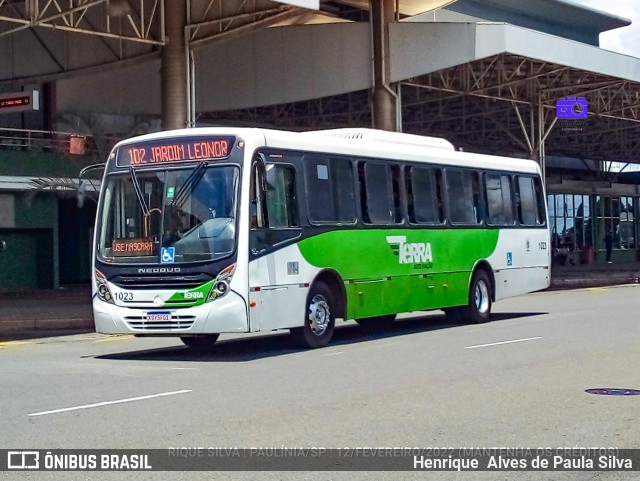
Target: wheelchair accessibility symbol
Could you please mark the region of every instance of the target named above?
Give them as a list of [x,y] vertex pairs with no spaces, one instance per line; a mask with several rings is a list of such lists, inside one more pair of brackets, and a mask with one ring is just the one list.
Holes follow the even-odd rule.
[[175,261],[175,247],[162,247],[161,250],[161,263],[174,263]]

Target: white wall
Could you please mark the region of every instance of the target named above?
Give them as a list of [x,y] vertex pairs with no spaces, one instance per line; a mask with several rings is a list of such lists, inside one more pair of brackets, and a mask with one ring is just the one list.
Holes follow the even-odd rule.
[[371,84],[371,58],[369,25],[351,23],[271,28],[231,41],[211,46],[195,52],[196,70],[196,94],[198,111],[221,110],[270,105],[322,97],[368,88]]
[[161,64],[159,60],[154,60],[141,63],[133,66],[123,67],[91,75],[80,76],[57,82],[57,111],[104,113],[119,115],[140,115],[144,114],[161,115],[161,81],[160,72]]

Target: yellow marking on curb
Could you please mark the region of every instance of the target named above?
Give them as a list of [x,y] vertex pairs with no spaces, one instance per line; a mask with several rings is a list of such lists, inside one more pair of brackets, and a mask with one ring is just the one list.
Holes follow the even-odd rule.
[[597,292],[601,293],[607,291],[608,289],[604,287],[594,287],[592,288],[587,288],[588,291],[593,292]]
[[25,341],[3,341],[5,342],[0,342],[0,349],[7,347],[16,347],[18,346],[32,343],[33,342]]
[[107,337],[109,338],[99,339],[92,342],[94,343],[109,342],[116,341],[129,340],[134,338],[134,336],[132,335],[115,335],[117,336]]

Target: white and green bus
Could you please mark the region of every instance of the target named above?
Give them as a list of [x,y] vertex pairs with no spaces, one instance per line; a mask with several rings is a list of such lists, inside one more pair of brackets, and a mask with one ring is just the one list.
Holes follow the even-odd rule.
[[546,288],[550,281],[549,231],[540,170],[534,161],[459,152],[443,139],[365,129],[342,129],[300,133],[248,128],[201,128],[155,133],[117,143],[108,158],[101,189],[94,243],[93,311],[98,333],[127,333],[139,336],[177,336],[190,347],[204,348],[214,343],[221,333],[247,333],[288,329],[301,344],[314,349],[329,344],[337,321],[355,320],[364,327],[383,328],[400,313],[441,309],[455,321],[481,322],[488,321],[493,301]]

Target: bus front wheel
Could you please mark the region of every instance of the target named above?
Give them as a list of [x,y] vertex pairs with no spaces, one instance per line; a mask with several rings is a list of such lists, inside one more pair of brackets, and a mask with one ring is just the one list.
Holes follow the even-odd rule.
[[303,327],[291,328],[291,334],[297,344],[301,345],[308,348],[318,348],[326,346],[331,341],[335,326],[335,320],[336,306],[333,293],[329,287],[322,282],[316,282],[311,288],[307,297],[306,308]]
[[477,270],[473,275],[469,291],[467,306],[449,308],[445,310],[447,318],[454,322],[459,322],[482,323],[489,321],[492,304],[492,294],[491,283],[488,274],[483,270]]
[[214,334],[210,334],[197,336],[185,336],[180,338],[183,343],[187,346],[193,349],[200,350],[206,350],[211,348],[215,343],[218,339],[220,335],[218,332]]

